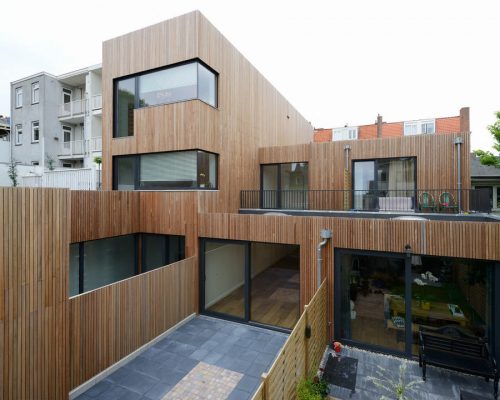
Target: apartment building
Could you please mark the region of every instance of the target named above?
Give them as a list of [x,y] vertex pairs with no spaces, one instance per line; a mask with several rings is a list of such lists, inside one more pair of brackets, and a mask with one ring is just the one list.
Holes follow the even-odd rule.
[[39,166],[43,169],[89,167],[93,165],[93,158],[101,154],[102,117],[101,94],[101,65],[97,65],[57,76],[44,72],[11,82],[11,123],[12,129],[11,156],[18,164]]
[[[45,189],[4,189],[0,197],[6,233],[12,235],[12,241],[0,241],[0,253],[5,255],[0,273],[13,279],[0,280],[12,297],[12,303],[0,303],[4,351],[2,380],[6,399],[44,392],[45,398],[66,399],[70,390],[75,397],[90,380],[194,313],[289,333],[323,280],[329,293],[324,308],[329,339],[338,339],[351,345],[411,359],[417,356],[419,326],[459,326],[471,336],[487,341],[496,357],[500,357],[500,319],[494,310],[500,308],[500,297],[493,295],[500,287],[500,220],[483,212],[470,180],[470,136],[464,108],[464,125],[454,120],[447,135],[417,134],[424,124],[417,121],[415,134],[362,140],[313,142],[314,128],[201,13],[196,11],[104,42],[102,70],[102,116],[103,192],[73,192]],[[23,247],[33,250],[24,258],[19,243],[22,237]]]
[[336,141],[396,137],[426,134],[444,134],[470,131],[470,111],[468,107],[460,109],[459,115],[455,116],[393,122],[384,122],[382,116],[378,115],[375,123],[366,125],[337,127],[328,129],[320,128],[315,129],[314,136],[314,142]]

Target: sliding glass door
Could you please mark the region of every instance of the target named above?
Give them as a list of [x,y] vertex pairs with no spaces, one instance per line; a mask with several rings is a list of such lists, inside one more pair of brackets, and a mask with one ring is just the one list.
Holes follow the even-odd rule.
[[500,300],[494,297],[494,278],[495,262],[487,261],[430,256],[346,250],[336,250],[334,306],[335,312],[335,337],[345,342],[376,350],[410,356],[418,355],[418,332],[421,327],[433,329],[443,329],[450,334],[458,334],[487,340],[493,348],[498,339],[494,339],[499,333],[494,328],[500,321],[496,321],[493,310]]
[[300,255],[299,246],[286,244],[246,242],[211,239],[203,239],[200,243],[201,252],[200,287],[200,308],[204,313],[229,319],[287,330],[292,329],[298,320],[300,312]]
[[302,162],[261,165],[261,208],[284,209],[308,209],[308,163]]

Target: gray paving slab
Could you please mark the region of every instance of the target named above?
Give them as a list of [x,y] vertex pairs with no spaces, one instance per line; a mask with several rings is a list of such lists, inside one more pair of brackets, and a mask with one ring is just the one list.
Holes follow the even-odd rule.
[[191,371],[201,362],[220,367],[243,375],[227,399],[250,399],[260,383],[262,373],[268,370],[288,336],[287,334],[213,318],[202,316],[197,316],[151,347],[79,396],[77,400],[109,400],[113,399],[136,400],[161,400]]

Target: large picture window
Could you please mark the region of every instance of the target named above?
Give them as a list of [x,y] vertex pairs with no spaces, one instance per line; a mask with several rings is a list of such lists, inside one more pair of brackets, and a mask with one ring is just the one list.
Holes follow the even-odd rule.
[[262,208],[280,209],[307,209],[308,199],[308,162],[295,162],[293,163],[271,164],[261,165],[261,204]]
[[159,70],[143,73],[130,77],[115,79],[114,102],[115,111],[114,137],[125,137],[134,135],[133,126],[133,117],[134,109],[139,108],[166,104],[196,99],[200,100],[212,106],[217,108],[217,74],[199,60],[163,68]]
[[161,267],[185,258],[185,236],[150,234],[142,233],[120,236],[84,242],[70,244],[69,289],[69,295],[73,296],[79,294]]
[[199,150],[154,153],[139,155],[114,157],[114,190],[136,190],[203,189],[217,189],[217,155]]
[[409,157],[407,158],[397,158],[353,161],[353,187],[354,191],[353,202],[353,208],[359,210],[410,210],[415,207],[416,179],[416,157]]

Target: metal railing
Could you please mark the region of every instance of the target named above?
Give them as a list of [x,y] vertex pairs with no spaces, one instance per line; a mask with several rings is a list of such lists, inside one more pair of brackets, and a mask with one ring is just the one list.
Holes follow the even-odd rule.
[[92,152],[101,152],[102,150],[102,137],[94,137],[89,140],[89,151]]
[[99,95],[95,95],[91,97],[91,110],[98,110],[102,109],[102,96],[100,93]]
[[59,155],[61,156],[86,155],[92,152],[98,152],[102,151],[102,137],[96,137],[91,139],[83,140],[77,140],[73,141],[63,142],[61,148]]
[[80,116],[85,114],[87,110],[87,99],[79,99],[81,100],[76,100],[66,103],[60,104],[60,109],[59,116],[60,118],[73,117]]
[[431,212],[448,213],[471,212],[491,212],[491,195],[488,189],[408,189],[404,190],[270,190],[243,190],[240,194],[240,208],[245,209],[320,210],[331,211],[358,211],[387,212]]

